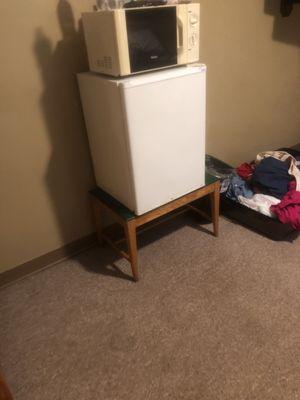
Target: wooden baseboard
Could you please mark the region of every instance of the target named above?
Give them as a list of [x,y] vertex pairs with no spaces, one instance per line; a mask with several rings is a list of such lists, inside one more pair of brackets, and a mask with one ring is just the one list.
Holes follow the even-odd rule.
[[4,272],[0,274],[0,287],[6,286],[16,281],[24,278],[29,275],[30,275],[64,260],[73,256],[83,251],[96,245],[97,241],[96,235],[97,234],[93,233],[85,237],[81,238],[62,247],[20,265],[10,270]]

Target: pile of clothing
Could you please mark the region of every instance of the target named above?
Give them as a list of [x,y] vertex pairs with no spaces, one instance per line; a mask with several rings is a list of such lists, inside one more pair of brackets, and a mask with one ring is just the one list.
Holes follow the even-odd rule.
[[290,223],[294,229],[300,230],[300,152],[292,149],[281,149],[277,151],[270,151],[259,153],[254,161],[240,165],[230,176],[226,193],[227,197],[265,215],[273,218],[277,218],[283,223]]

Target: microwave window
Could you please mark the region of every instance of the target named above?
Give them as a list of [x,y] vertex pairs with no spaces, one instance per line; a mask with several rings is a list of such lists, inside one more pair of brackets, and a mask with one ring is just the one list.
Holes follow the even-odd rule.
[[128,40],[129,53],[131,72],[136,72],[169,66],[177,64],[177,39],[176,16],[176,7],[170,7],[162,8],[142,8],[138,10],[126,10],[126,20]]

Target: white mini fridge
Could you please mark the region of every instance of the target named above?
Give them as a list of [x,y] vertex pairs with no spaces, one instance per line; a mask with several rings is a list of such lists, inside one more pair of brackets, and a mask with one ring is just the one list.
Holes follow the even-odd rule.
[[205,111],[206,89],[206,65],[192,65],[118,79],[88,72],[78,74],[78,80],[95,174],[97,185],[138,215],[145,213],[201,187],[205,184]]

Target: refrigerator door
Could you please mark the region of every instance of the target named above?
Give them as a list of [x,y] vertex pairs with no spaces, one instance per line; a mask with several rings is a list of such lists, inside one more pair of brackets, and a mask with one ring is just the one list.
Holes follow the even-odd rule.
[[126,120],[126,130],[128,149],[130,156],[133,188],[136,205],[136,214],[140,215],[203,186],[205,182],[205,108],[206,70],[205,66],[183,67],[165,71],[129,78],[119,83],[123,100],[124,113]]

